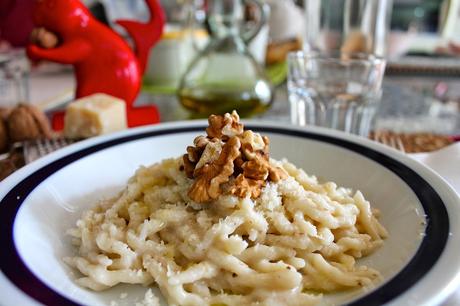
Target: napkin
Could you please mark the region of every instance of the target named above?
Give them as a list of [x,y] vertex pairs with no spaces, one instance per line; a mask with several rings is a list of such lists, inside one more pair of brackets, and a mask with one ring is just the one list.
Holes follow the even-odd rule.
[[460,196],[460,142],[456,142],[456,143],[437,151],[429,153],[408,154],[413,158],[424,164],[436,172],[448,182],[456,191]]

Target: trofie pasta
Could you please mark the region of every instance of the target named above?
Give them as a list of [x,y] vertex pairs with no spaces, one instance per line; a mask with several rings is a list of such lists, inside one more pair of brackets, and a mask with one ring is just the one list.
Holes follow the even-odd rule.
[[372,285],[381,276],[377,270],[356,264],[356,260],[371,253],[382,244],[387,232],[377,219],[377,214],[361,192],[339,187],[333,182],[322,183],[285,160],[278,161],[268,158],[269,140],[253,131],[244,131],[236,112],[222,116],[210,116],[207,136],[197,137],[184,156],[166,160],[149,167],[141,167],[129,181],[125,189],[115,198],[102,202],[95,208],[84,213],[75,229],[69,230],[78,248],[77,256],[65,259],[67,263],[80,271],[83,276],[75,280],[79,285],[97,291],[106,289],[121,283],[157,285],[170,305],[313,305],[320,302],[322,293]]

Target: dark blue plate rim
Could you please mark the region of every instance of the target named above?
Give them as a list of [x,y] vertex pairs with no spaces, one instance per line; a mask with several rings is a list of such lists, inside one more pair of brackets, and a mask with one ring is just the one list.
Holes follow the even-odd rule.
[[[268,127],[247,125],[247,128],[261,132],[285,135],[324,142],[347,149],[361,155],[378,163],[391,171],[401,178],[415,193],[424,209],[427,223],[424,237],[417,252],[400,272],[384,284],[368,294],[348,304],[354,306],[366,306],[381,305],[393,300],[413,286],[429,272],[439,259],[447,244],[449,233],[449,218],[446,206],[439,195],[430,184],[417,173],[409,167],[389,156],[363,145],[326,135],[305,131],[286,129],[279,127]],[[50,288],[30,271],[19,255],[14,243],[13,232],[14,222],[19,209],[29,194],[42,182],[49,176],[70,164],[82,158],[102,150],[121,144],[146,138],[191,132],[200,132],[205,128],[205,124],[188,127],[169,127],[147,131],[142,130],[134,134],[104,141],[69,154],[49,163],[26,177],[9,191],[0,202],[0,244],[2,248],[0,255],[0,269],[10,281],[26,294],[37,301],[47,305],[80,305]]]

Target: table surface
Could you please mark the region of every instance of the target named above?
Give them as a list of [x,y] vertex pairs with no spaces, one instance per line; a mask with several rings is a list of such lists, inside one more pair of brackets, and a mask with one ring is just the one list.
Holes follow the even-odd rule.
[[[422,78],[400,77],[390,76],[385,79],[383,87],[383,96],[376,116],[375,127],[379,129],[387,129],[399,132],[431,132],[439,134],[460,135],[460,78],[426,77]],[[65,71],[32,73],[30,79],[30,102],[39,104],[52,100],[66,93],[67,98],[75,85],[71,71]],[[175,96],[165,95],[154,95],[147,93],[142,93],[136,102],[137,105],[154,104],[159,108],[162,122],[190,119],[188,112],[182,108]],[[274,120],[289,123],[289,106],[286,85],[276,87],[274,101],[270,109],[265,113],[253,119]],[[450,98],[443,102],[433,97],[437,86],[447,89],[447,94]]]
[[[460,98],[454,98],[454,101],[442,103],[432,97],[434,87],[441,82],[447,86],[451,95],[455,97],[460,97],[460,78],[426,78],[420,79],[391,77],[385,79],[382,102],[377,114],[376,127],[408,132],[429,131],[443,134],[460,135]],[[30,103],[42,105],[46,101],[51,101],[57,97],[68,96],[75,86],[74,78],[70,70],[63,72],[32,73],[30,77]],[[159,107],[162,122],[188,119],[189,115],[179,104],[175,96],[154,95],[142,93],[136,103],[140,105],[153,103]],[[289,123],[289,107],[286,86],[282,85],[277,88],[273,105],[266,113],[254,119],[273,120]],[[460,288],[455,294],[441,305],[445,306],[460,305]]]

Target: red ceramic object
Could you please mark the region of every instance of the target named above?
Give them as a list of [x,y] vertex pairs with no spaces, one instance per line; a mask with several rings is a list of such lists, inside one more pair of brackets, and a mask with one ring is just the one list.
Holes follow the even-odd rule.
[[75,69],[77,84],[76,97],[78,98],[97,93],[105,93],[123,99],[127,104],[128,123],[129,127],[153,123],[159,117],[155,107],[147,107],[135,108],[133,104],[140,90],[143,72],[147,63],[150,48],[160,39],[165,21],[164,13],[157,0],[146,0],[151,15],[149,23],[142,23],[124,20],[117,22],[124,27],[132,37],[135,44],[135,54],[123,39],[111,29],[94,18],[86,7],[78,0],[35,0],[33,11],[34,24],[56,34],[59,39],[59,45],[50,49],[45,49],[33,44],[28,46],[27,53],[32,60],[47,60],[65,64],[72,64]]
[[5,40],[14,47],[24,47],[28,44],[30,33],[33,29],[32,16],[32,8],[33,0],[0,0],[0,41]]

